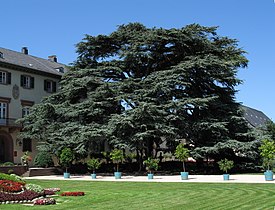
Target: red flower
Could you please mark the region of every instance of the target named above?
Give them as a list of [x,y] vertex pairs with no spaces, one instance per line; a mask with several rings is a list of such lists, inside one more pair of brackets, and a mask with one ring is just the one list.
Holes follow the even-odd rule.
[[65,192],[61,193],[61,196],[83,196],[86,194],[83,192]]
[[9,180],[0,180],[0,190],[6,192],[18,192],[22,191],[23,186],[22,183]]

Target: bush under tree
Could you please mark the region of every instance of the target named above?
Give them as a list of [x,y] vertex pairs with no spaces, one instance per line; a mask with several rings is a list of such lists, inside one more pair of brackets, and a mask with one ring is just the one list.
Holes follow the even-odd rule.
[[47,152],[43,151],[39,151],[34,160],[34,165],[39,167],[43,167],[45,168],[54,166],[54,161],[53,163],[52,155]]

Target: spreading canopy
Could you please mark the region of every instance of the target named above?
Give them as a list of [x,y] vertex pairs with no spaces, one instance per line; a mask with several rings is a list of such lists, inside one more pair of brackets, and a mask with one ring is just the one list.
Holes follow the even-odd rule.
[[235,100],[236,86],[243,82],[237,78],[237,70],[247,66],[248,61],[244,55],[244,51],[238,47],[237,40],[217,35],[217,27],[204,27],[197,24],[193,24],[179,29],[147,28],[139,23],[131,23],[126,25],[122,25],[110,35],[86,36],[77,46],[78,57],[74,64],[74,68],[62,79],[60,92],[46,99],[42,104],[37,106],[25,120],[32,123],[25,127],[25,132],[34,137],[43,139],[46,145],[53,147],[59,147],[63,144],[73,144],[77,151],[84,153],[92,147],[94,142],[105,140],[116,146],[125,147],[139,151],[141,157],[144,151],[150,157],[153,150],[158,151],[165,142],[168,149],[174,149],[177,139],[185,139],[192,150],[192,155],[197,158],[204,158],[221,156],[237,158],[252,158],[255,154],[253,149],[255,145],[246,123],[239,105]]

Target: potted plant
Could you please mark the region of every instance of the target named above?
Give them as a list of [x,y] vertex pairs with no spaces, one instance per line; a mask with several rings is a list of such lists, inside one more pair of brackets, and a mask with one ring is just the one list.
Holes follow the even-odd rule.
[[148,159],[143,162],[146,167],[146,168],[148,172],[148,179],[153,179],[153,175],[152,170],[157,170],[159,166],[158,163],[159,165],[159,161],[158,159],[154,159],[150,157]]
[[118,149],[113,149],[115,150],[111,151],[110,156],[110,158],[113,162],[114,163],[116,164],[116,172],[114,173],[115,177],[115,179],[120,179],[121,177],[121,172],[119,172],[119,163],[122,163],[124,159],[123,151]]
[[93,158],[87,161],[87,163],[88,169],[92,171],[91,177],[93,178],[91,179],[96,179],[96,172],[95,172],[101,165],[101,163],[99,159],[97,158]]
[[69,148],[66,148],[62,149],[61,153],[59,159],[60,157],[60,163],[64,168],[65,166],[64,178],[70,178],[70,173],[68,173],[68,167],[70,167],[72,163],[72,162],[74,159],[74,155],[73,151]]
[[28,166],[30,161],[32,160],[31,156],[30,156],[28,151],[27,150],[21,158],[21,162],[23,166]]
[[185,149],[184,144],[180,144],[176,147],[175,156],[175,157],[181,161],[182,161],[183,165],[183,172],[181,172],[181,179],[183,180],[187,180],[188,178],[189,173],[185,171],[185,162],[188,158],[189,156],[189,152],[188,148],[186,148]]
[[263,164],[265,168],[266,166],[266,170],[264,173],[266,182],[267,181],[272,181],[273,179],[273,173],[271,169],[271,165],[273,160],[274,160],[275,154],[275,145],[274,141],[273,141],[269,139],[264,139],[262,142],[261,146],[259,147],[260,153],[263,159]]
[[225,158],[226,159],[221,160],[218,162],[217,162],[219,166],[220,170],[224,171],[226,173],[224,174],[223,175],[224,180],[229,180],[229,174],[227,173],[229,169],[230,171],[231,167],[232,169],[234,165],[234,162]]

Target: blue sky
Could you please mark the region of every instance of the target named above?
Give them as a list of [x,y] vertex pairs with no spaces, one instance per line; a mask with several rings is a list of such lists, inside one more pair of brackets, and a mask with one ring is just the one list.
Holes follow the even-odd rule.
[[85,34],[94,35],[111,33],[119,25],[131,22],[140,22],[149,27],[180,28],[192,23],[198,23],[205,26],[219,26],[218,34],[239,40],[239,46],[247,52],[247,57],[250,61],[248,68],[239,70],[238,78],[245,80],[243,84],[236,88],[240,91],[236,96],[237,101],[241,102],[245,105],[261,110],[274,121],[275,117],[275,98],[274,94],[275,86],[275,4],[273,0],[159,0],[63,0],[48,0],[44,1],[32,0],[10,0],[1,2],[1,32],[0,46],[20,52],[22,46],[27,46],[31,55],[45,58],[49,55],[56,54],[59,62],[68,64],[76,60],[75,45],[81,41]]

